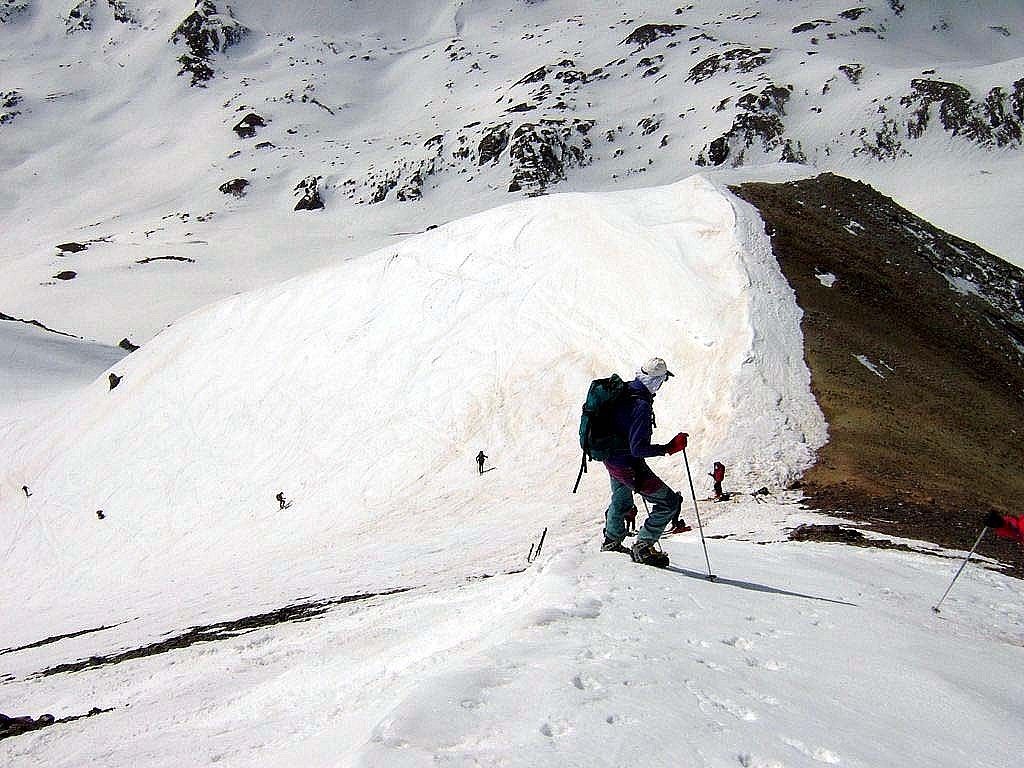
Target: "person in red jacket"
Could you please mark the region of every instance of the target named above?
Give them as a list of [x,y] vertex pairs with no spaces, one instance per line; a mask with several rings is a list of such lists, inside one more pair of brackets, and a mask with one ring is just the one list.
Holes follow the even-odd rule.
[[1024,545],[1024,515],[1020,516],[1005,516],[993,511],[988,514],[984,521],[984,525],[993,529],[997,536],[1013,540],[1020,544]]
[[726,470],[725,466],[721,462],[715,461],[713,467],[713,473],[707,473],[711,476],[714,482],[714,489],[715,499],[721,499],[723,495],[722,483],[724,479]]

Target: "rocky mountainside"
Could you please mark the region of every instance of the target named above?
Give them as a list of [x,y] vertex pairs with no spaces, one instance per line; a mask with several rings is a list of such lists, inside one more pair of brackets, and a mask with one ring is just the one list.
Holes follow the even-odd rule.
[[[802,309],[805,356],[812,375],[812,388],[829,424],[829,441],[802,482],[809,501],[826,510],[846,510],[883,531],[968,549],[977,535],[982,514],[988,508],[1015,515],[1024,491],[1024,414],[1024,272],[918,218],[869,186],[828,174],[812,179],[784,184],[749,183],[734,189],[757,207],[771,234],[773,249]],[[981,550],[1015,566],[1017,575],[1024,573],[1017,545],[992,538]]]
[[[143,258],[183,257],[192,278],[164,274],[173,292],[195,292],[197,304],[177,302],[135,332],[144,337],[191,306],[326,262],[329,256],[302,244],[344,230],[359,246],[379,245],[384,232],[413,231],[523,195],[667,183],[702,168],[792,162],[862,178],[901,198],[921,199],[927,213],[946,213],[961,232],[1015,248],[981,220],[1008,215],[1018,199],[996,192],[1020,170],[1024,103],[1024,10],[1018,4],[989,0],[969,10],[956,2],[765,2],[639,3],[626,13],[614,4],[421,0],[395,6],[362,0],[337,4],[202,0],[136,4],[128,0],[86,0],[70,5],[50,0],[1,0],[0,114],[9,256],[21,265],[10,292],[0,292],[0,309],[82,333],[121,338],[126,321],[115,330],[60,304],[84,305],[82,279],[97,268],[124,281],[127,293],[163,291],[157,280],[122,274]],[[296,231],[285,243],[298,255],[246,268],[259,244],[238,240],[270,212]],[[89,246],[95,257],[82,269],[55,260],[53,247],[67,241]],[[53,302],[42,285],[62,273],[60,290],[80,301]],[[988,211],[963,210],[965,184]],[[322,208],[330,226],[300,218]],[[143,307],[124,307],[124,321]],[[950,181],[964,175],[960,191]]]

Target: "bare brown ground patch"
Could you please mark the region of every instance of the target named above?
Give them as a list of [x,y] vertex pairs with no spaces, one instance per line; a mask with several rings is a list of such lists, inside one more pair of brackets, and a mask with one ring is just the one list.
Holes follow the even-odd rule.
[[[817,178],[784,184],[749,183],[732,190],[758,209],[771,236],[774,252],[804,314],[802,328],[813,391],[829,424],[830,439],[802,483],[810,503],[821,510],[851,515],[886,533],[968,550],[975,541],[986,510],[1020,514],[1024,507],[1024,368],[1020,343],[1024,336],[1018,309],[1024,298],[1024,273],[967,242],[936,229],[866,185],[827,173]],[[1007,564],[1015,575],[1024,576],[1024,549],[990,535],[978,550]],[[953,289],[944,274],[962,253],[966,273],[994,291],[990,300]],[[837,276],[833,287],[826,287],[817,277],[827,273]],[[865,356],[883,376],[861,364],[856,356]]]

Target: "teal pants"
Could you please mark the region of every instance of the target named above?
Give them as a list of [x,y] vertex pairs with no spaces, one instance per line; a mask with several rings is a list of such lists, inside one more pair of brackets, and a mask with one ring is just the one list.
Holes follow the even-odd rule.
[[607,509],[604,533],[607,537],[621,542],[626,536],[624,516],[633,506],[633,493],[638,494],[648,502],[650,508],[649,515],[637,535],[639,540],[658,541],[669,522],[679,514],[681,505],[681,496],[655,475],[644,461],[639,460],[628,466],[606,463],[611,485],[611,502]]

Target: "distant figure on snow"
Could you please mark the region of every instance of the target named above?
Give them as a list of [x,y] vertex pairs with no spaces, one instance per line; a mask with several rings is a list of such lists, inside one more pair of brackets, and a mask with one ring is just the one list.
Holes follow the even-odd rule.
[[27,486],[23,484],[22,489],[25,494],[26,498],[31,497],[32,494],[30,492]]
[[633,494],[638,493],[651,507],[644,524],[639,530],[630,553],[635,562],[661,567],[669,566],[668,556],[655,545],[670,521],[679,519],[681,496],[654,474],[645,461],[649,457],[674,454],[686,448],[688,434],[680,432],[666,445],[651,444],[653,425],[653,400],[658,389],[673,375],[662,358],[654,357],[641,366],[633,381],[627,383],[624,395],[609,404],[608,425],[618,444],[603,462],[610,476],[611,500],[606,512],[602,551],[621,551],[626,532],[625,517],[634,505]]
[[722,485],[726,472],[725,466],[721,462],[715,461],[713,467],[713,471],[709,475],[714,480],[714,494],[716,500],[721,500],[724,494],[723,492]]
[[487,457],[482,450],[476,455],[476,460],[478,467],[478,473],[481,474],[484,472],[483,468],[485,460],[490,457]]
[[96,512],[97,518],[101,520],[105,519],[105,515],[103,511],[104,510],[97,510]]
[[284,510],[290,506],[290,502],[287,501],[282,492],[277,493],[275,497],[279,504],[279,510]]

